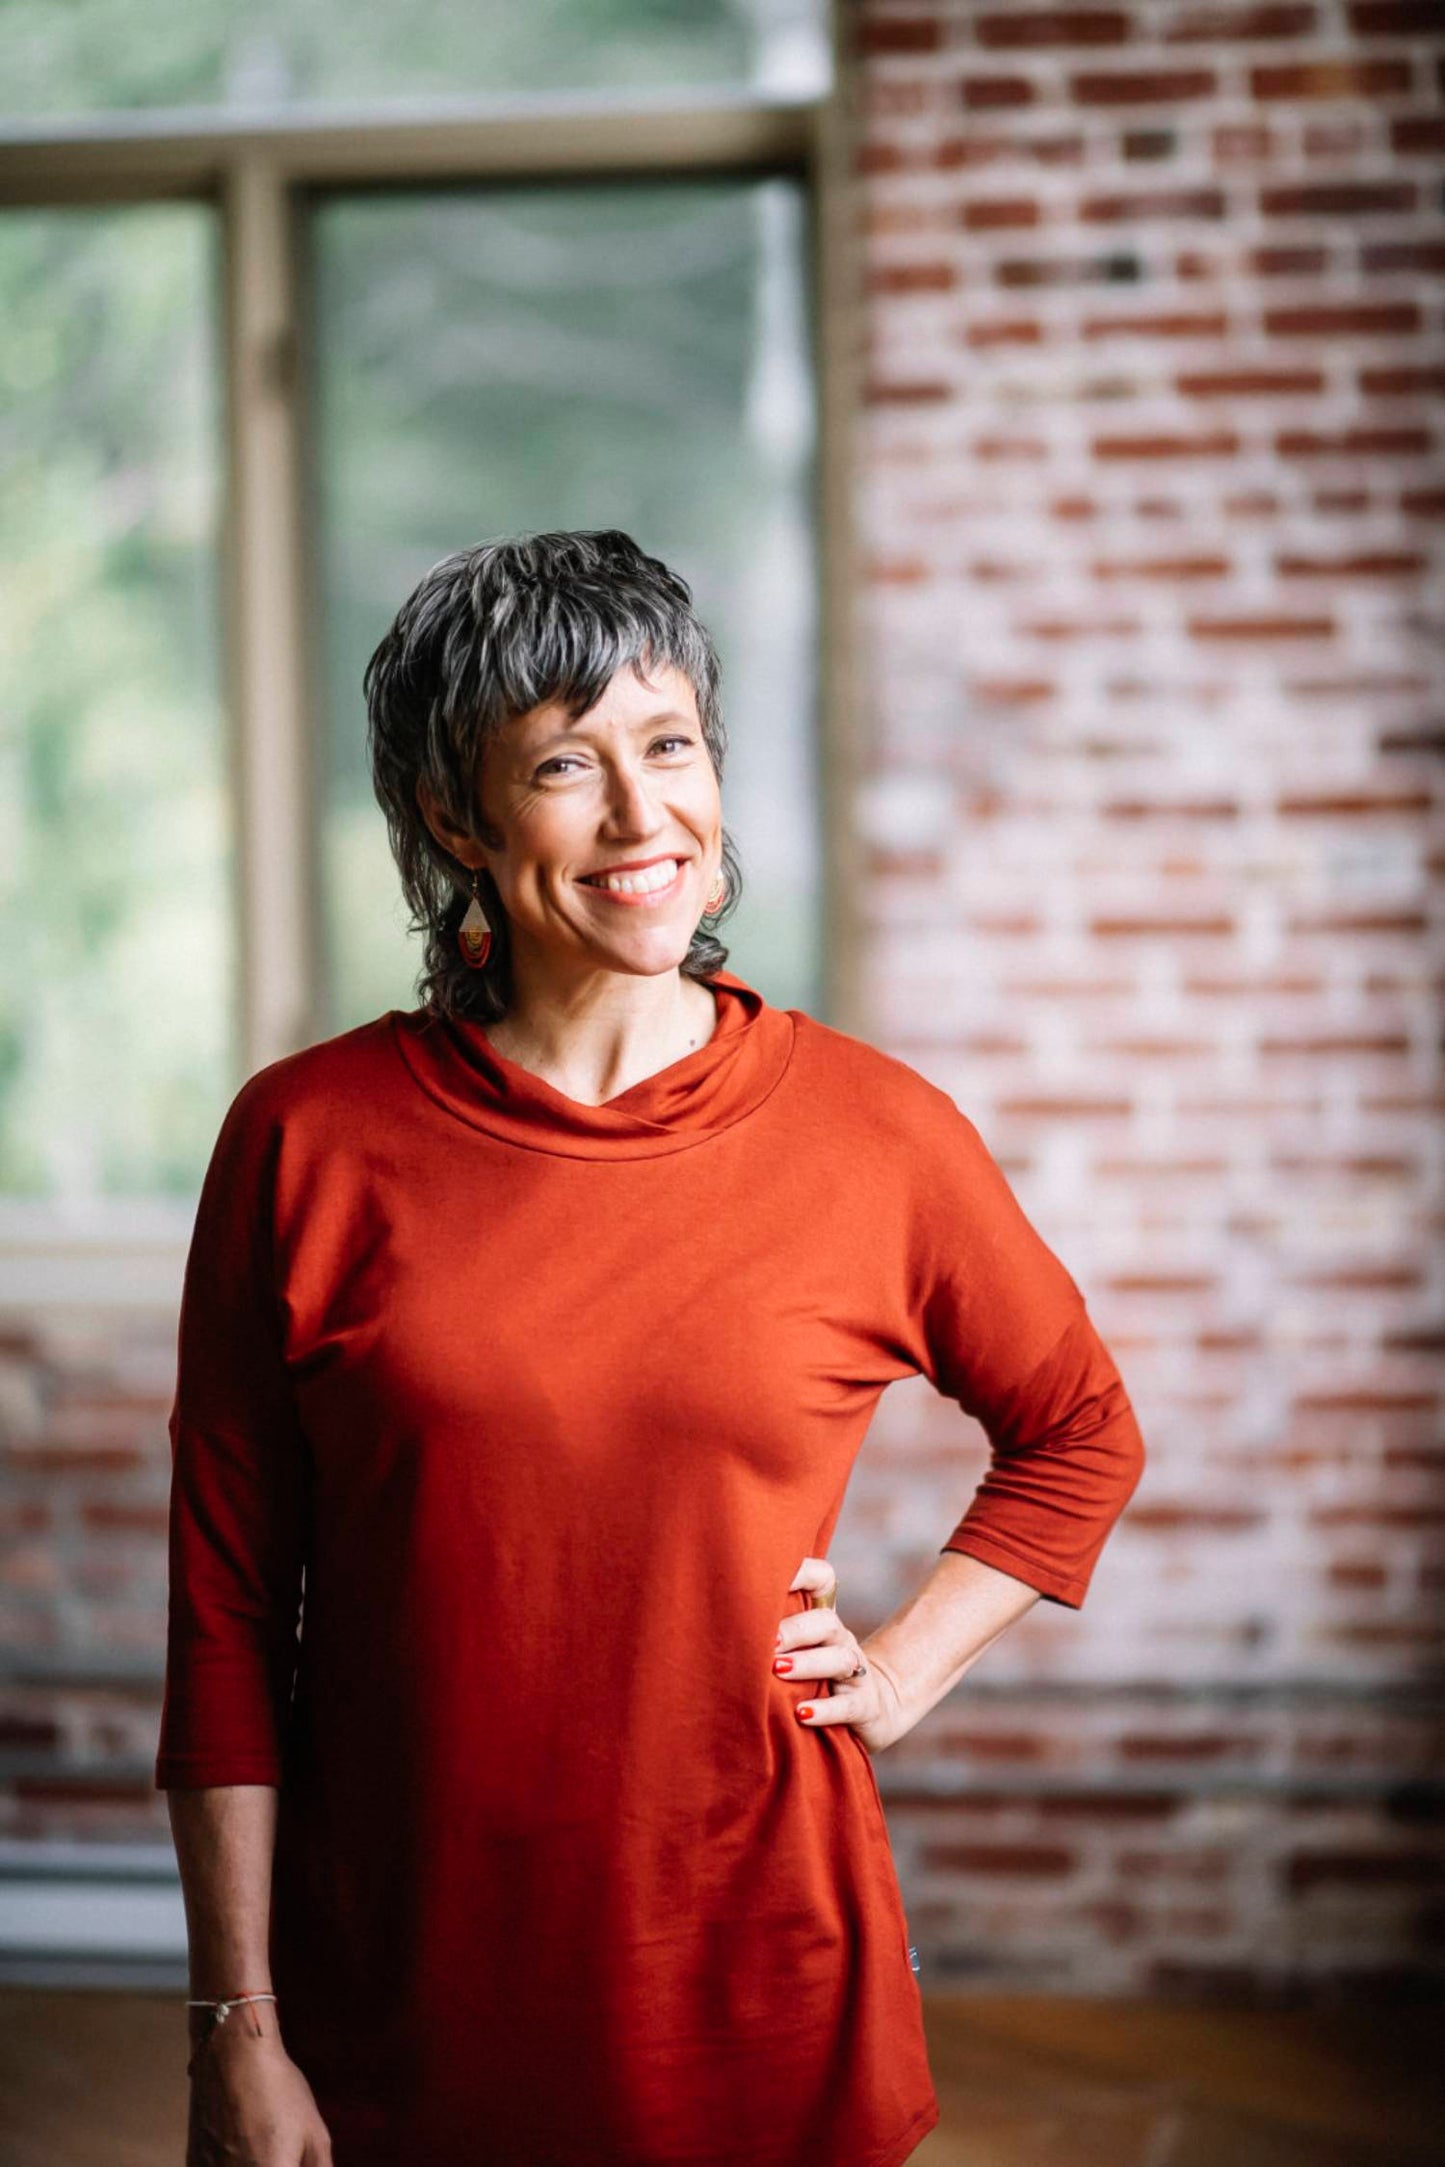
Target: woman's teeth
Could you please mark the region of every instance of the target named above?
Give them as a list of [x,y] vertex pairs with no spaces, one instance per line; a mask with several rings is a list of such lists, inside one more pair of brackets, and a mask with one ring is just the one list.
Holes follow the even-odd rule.
[[611,891],[625,893],[646,893],[669,885],[677,873],[679,861],[668,859],[638,872],[626,875],[584,876],[585,883],[605,887]]

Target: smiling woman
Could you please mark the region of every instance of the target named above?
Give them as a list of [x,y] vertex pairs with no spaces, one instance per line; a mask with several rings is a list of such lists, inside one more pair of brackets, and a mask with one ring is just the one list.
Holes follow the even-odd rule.
[[[1123,1386],[1070,1275],[1029,1224],[970,1122],[906,1064],[763,995],[727,968],[715,925],[737,892],[721,815],[722,732],[714,651],[681,578],[613,530],[492,541],[439,563],[403,606],[366,672],[375,781],[425,946],[426,997],[260,1070],[234,1102],[214,1150],[187,1269],[173,1440],[171,1635],[157,1781],[171,1792],[199,2003],[264,1993],[201,2042],[194,2065],[198,2126],[354,2167],[801,2167],[898,2167],[938,2119],[898,1883],[870,1756],[900,1737],[1039,1596],[1075,1608],[1141,1467],[1141,1441]],[[998,1459],[917,1598],[860,1646],[838,1613],[828,1549],[871,1414],[889,1381],[923,1372],[987,1423]],[[458,937],[475,892],[496,944],[475,956]]]
[[[736,906],[742,877],[724,836],[720,789],[725,747],[716,652],[682,579],[618,531],[526,537],[458,553],[432,569],[402,610],[365,672],[374,766],[416,920],[427,930],[429,980],[439,1006],[492,1023],[492,1043],[579,1098],[598,1104],[711,1035],[716,1008],[698,976],[721,965],[727,952],[701,924]],[[434,687],[425,715],[415,697],[420,685]],[[495,682],[484,692],[483,656]]]

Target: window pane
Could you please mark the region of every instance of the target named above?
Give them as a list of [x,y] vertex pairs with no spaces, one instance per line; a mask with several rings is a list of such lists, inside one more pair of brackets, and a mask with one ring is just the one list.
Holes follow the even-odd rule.
[[316,213],[320,513],[327,648],[324,870],[330,1014],[337,1029],[413,999],[419,960],[367,770],[361,677],[367,657],[415,581],[444,554],[492,536],[539,529],[620,527],[683,574],[720,647],[729,749],[723,784],[725,819],[742,861],[745,900],[725,928],[731,965],[782,1005],[817,1003],[819,841],[813,768],[814,548],[811,518],[814,417],[805,304],[804,201],[793,182],[777,180],[336,200]]
[[826,0],[490,0],[371,0],[311,0],[302,8],[287,0],[7,0],[0,14],[0,110],[33,117],[106,109],[206,105],[245,107],[426,98],[448,99],[597,90],[642,97],[671,89],[752,85],[793,95],[815,96],[827,82]]
[[106,1195],[194,1192],[230,1071],[231,940],[214,584],[217,459],[212,323],[213,235],[208,213],[192,207],[6,214],[0,221],[0,408],[5,470],[0,523],[0,1192],[73,1202]]

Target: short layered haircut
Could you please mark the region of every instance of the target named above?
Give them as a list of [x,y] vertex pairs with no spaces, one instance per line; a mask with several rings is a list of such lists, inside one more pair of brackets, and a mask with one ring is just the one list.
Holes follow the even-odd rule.
[[[414,588],[368,662],[363,678],[372,778],[411,915],[410,931],[421,933],[425,950],[415,990],[424,1006],[486,1023],[506,1014],[512,999],[511,955],[505,911],[488,872],[478,874],[478,894],[494,933],[488,963],[474,970],[460,954],[456,932],[470,900],[472,874],[435,839],[421,811],[416,789],[423,780],[449,821],[492,849],[502,842],[483,822],[477,789],[486,747],[513,720],[544,703],[559,702],[574,721],[595,704],[619,669],[634,665],[645,677],[670,664],[692,685],[707,750],[720,785],[727,744],[719,696],[720,665],[712,638],[695,614],[688,582],[620,530],[547,532],[488,541],[441,559]],[[728,951],[714,931],[741,894],[741,870],[725,828],[722,851],[724,902],[701,920],[679,969],[700,980],[725,967]]]

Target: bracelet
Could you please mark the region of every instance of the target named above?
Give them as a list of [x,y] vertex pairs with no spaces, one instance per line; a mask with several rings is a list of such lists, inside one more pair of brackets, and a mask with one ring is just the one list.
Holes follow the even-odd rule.
[[208,2045],[215,2032],[227,2019],[233,2008],[249,2003],[267,2001],[275,2003],[277,1998],[274,1992],[254,1992],[216,2000],[193,1999],[186,2001],[187,2008],[203,2008],[214,2012],[187,2065],[187,2076],[193,2074],[199,2053]]

